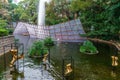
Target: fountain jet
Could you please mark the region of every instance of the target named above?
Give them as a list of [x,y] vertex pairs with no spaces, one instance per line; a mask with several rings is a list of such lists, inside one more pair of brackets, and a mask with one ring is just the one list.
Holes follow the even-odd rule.
[[39,25],[42,26],[40,25],[45,26],[45,2],[50,2],[50,0],[39,0],[38,11],[38,25]]

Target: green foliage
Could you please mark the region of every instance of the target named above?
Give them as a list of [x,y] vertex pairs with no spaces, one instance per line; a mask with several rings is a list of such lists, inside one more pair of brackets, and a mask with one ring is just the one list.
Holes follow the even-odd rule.
[[0,28],[5,28],[7,25],[7,21],[3,19],[0,19]]
[[46,24],[48,25],[52,25],[56,24],[70,20],[72,20],[78,18],[78,17],[80,14],[81,10],[86,10],[84,9],[92,5],[92,0],[52,0],[50,4],[47,4],[46,11]]
[[[12,18],[16,18],[12,15],[14,14],[13,11],[16,6],[17,8],[17,5],[11,3],[12,1],[13,0],[8,0],[9,3],[4,3],[3,1],[5,0],[1,0],[0,3],[0,11],[1,9],[0,13],[0,17],[3,21],[4,19],[6,23],[5,26],[5,28],[7,24],[8,25],[12,22]],[[1,1],[2,1],[2,2],[1,3]],[[1,22],[0,21],[0,23],[1,23]]]
[[53,0],[48,4],[46,4],[46,24],[48,25],[52,25],[67,21],[71,19],[71,14],[69,8],[70,7],[68,2],[66,2],[63,0],[55,1],[57,0]]
[[37,6],[38,0],[25,0],[21,1],[18,5],[17,8],[15,8],[13,12],[14,12],[13,16],[15,16],[17,20],[24,21],[25,22],[29,22],[33,24],[36,24],[37,22]]
[[40,56],[45,54],[48,53],[48,48],[52,47],[54,44],[53,40],[49,37],[48,37],[43,40],[45,41],[41,41],[39,40],[40,41],[35,41],[29,50],[30,51],[28,51],[30,56]]
[[13,28],[9,28],[7,29],[10,35],[12,35],[14,31],[14,29]]
[[8,31],[6,28],[7,24],[6,20],[0,19],[0,36],[7,36],[9,32]]
[[[23,0],[17,5],[12,3],[11,4],[12,0],[8,0],[9,2],[9,4],[4,4],[0,2],[0,9],[2,9],[6,10],[6,13],[5,14],[0,12],[0,17],[6,19],[7,19],[8,22],[12,21],[10,22],[15,21],[13,22],[22,21],[36,23],[37,21],[37,7],[38,3],[37,5],[38,1],[39,0]],[[5,15],[6,14],[8,15]]]
[[18,5],[11,13],[12,19],[12,21],[16,21],[20,20],[20,16],[21,18],[22,13],[24,13],[24,7],[23,9],[22,5]]
[[83,10],[84,10],[92,5],[92,0],[72,0],[72,2],[70,6],[71,11],[76,12]]
[[9,3],[12,3],[13,0],[8,0]]
[[19,20],[18,17],[17,15],[16,17],[15,11],[14,13],[15,9],[19,6],[15,5],[17,4],[9,3],[9,7],[7,9],[9,13],[8,13],[10,17],[9,23],[10,21],[13,22],[17,22]]
[[8,11],[12,12],[10,11],[13,10],[18,7],[16,6],[18,5],[11,3],[9,3]]
[[40,41],[35,41],[29,50],[30,51],[28,51],[30,56],[40,56],[47,53],[48,52],[46,48],[44,46],[44,42]]
[[22,13],[20,17],[20,20],[27,22],[29,20],[26,20],[30,17],[26,14],[28,13]]
[[8,34],[8,30],[0,28],[0,37],[5,36],[9,35]]
[[[80,17],[82,21],[84,28],[87,34],[86,33],[87,37],[89,37],[98,38],[108,40],[116,40],[120,39],[118,38],[119,34],[118,36],[120,29],[119,25],[120,21],[120,10],[119,12],[120,6],[120,1],[118,0],[102,0],[100,1],[96,1],[90,6],[84,10],[82,12]],[[94,26],[94,30],[91,31],[91,26]]]
[[80,52],[83,53],[90,54],[94,54],[98,53],[97,49],[93,44],[91,41],[88,40],[84,42],[82,46],[80,46]]
[[48,48],[52,47],[53,45],[54,47],[54,42],[51,37],[48,37],[44,39],[44,45]]

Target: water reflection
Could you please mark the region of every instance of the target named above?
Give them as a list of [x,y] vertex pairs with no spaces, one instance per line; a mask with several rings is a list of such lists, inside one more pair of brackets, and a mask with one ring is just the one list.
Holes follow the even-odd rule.
[[111,72],[111,76],[114,77],[116,77],[117,76],[115,71],[113,69]]
[[[32,59],[28,57],[27,51],[28,49],[36,39],[30,39],[29,36],[27,36],[15,35],[15,38],[20,40],[19,41],[19,42],[24,44],[25,56],[24,60],[24,64],[23,66],[23,62],[22,59],[18,61],[19,65],[18,71],[12,72],[10,75],[11,70],[12,69],[8,67],[6,71],[3,72],[3,80],[55,80],[55,77],[52,76],[55,74],[51,74],[50,71],[44,69],[42,64],[41,61],[42,60],[39,60],[35,61],[37,60],[32,60]],[[18,65],[15,66],[18,67]],[[23,69],[24,66],[24,70]],[[59,80],[58,78],[57,80]]]
[[[68,44],[63,43],[58,47],[53,47],[51,51],[52,51],[51,54],[52,57],[51,57],[54,62],[54,65],[60,66],[55,70],[61,71],[61,66],[62,57],[68,56],[72,56],[75,62],[74,65],[75,63],[74,67],[75,76],[74,80],[119,80],[120,78],[120,66],[118,65],[114,71],[113,70],[111,64],[112,63],[111,56],[112,55],[117,52],[113,49],[114,48],[106,45],[100,44],[100,45],[98,44],[97,46],[99,50],[100,53],[95,55],[88,55],[80,53],[79,50],[80,44],[76,43],[66,43]],[[118,55],[118,57],[119,59],[120,55]],[[119,61],[117,62],[119,63]]]
[[[75,62],[74,65],[74,80],[120,80],[120,65],[117,66],[115,70],[113,70],[111,65],[112,61],[111,60],[111,54],[112,56],[115,51],[113,51],[113,48],[102,44],[97,45],[98,49],[100,53],[95,55],[86,55],[79,52],[79,48],[81,44],[75,43],[59,43],[59,45],[55,46],[51,49],[51,64],[53,65],[54,71],[56,71],[56,75],[55,75],[49,72],[51,71],[44,70],[43,66],[42,66],[40,61],[32,60],[31,59],[27,57],[27,53],[26,54],[24,68],[25,66],[25,71],[23,75],[24,75],[24,79],[23,78],[23,76],[18,75],[14,75],[12,76],[16,78],[16,80],[48,80],[58,80],[60,79],[53,76],[56,76],[58,71],[60,75],[61,74],[62,66],[62,58],[68,56],[72,56]],[[28,49],[36,39],[30,39],[29,36],[22,36],[18,35],[20,36],[14,36],[20,40],[20,42],[24,43],[25,53]],[[21,65],[19,71],[21,71],[23,66]],[[19,63],[22,64],[22,61],[19,61]],[[3,67],[0,66],[0,70],[2,68],[3,70]],[[119,53],[118,55],[118,58],[120,57]],[[118,60],[118,64],[120,61]],[[1,64],[4,64],[1,62],[0,60]],[[1,57],[0,59],[2,60]],[[9,77],[8,75],[7,77]]]

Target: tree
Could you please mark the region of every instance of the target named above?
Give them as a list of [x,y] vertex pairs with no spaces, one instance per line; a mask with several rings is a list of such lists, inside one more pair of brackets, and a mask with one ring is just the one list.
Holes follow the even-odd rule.
[[[37,5],[38,1],[39,0],[33,0],[35,1],[31,0],[23,0],[25,1],[21,1],[19,4],[17,9],[15,9],[16,14],[19,14],[20,17],[18,18],[23,21],[28,22],[35,24],[37,24],[37,7],[38,3]],[[19,11],[20,9],[20,13]]]
[[[84,0],[86,1],[82,0],[52,0],[50,4],[47,4],[46,13],[46,23],[50,25],[57,24],[61,22],[65,22],[66,21],[75,19],[79,17],[80,15],[80,11],[91,5],[92,1],[90,0]],[[52,22],[51,20],[52,18]]]
[[74,18],[78,18],[80,15],[82,11],[87,10],[85,9],[91,6],[92,6],[93,1],[91,0],[72,0],[70,7],[70,9],[74,16]]
[[[102,0],[100,1],[95,1],[93,5],[88,8],[87,8],[82,12],[81,19],[83,23],[84,29],[86,30],[88,38],[89,37],[100,38],[102,39],[109,40],[113,39],[111,40],[117,40],[118,38],[118,34],[120,29],[119,25],[120,19],[119,20],[120,14],[119,15],[120,11],[117,9],[120,9],[120,2],[119,0],[113,1],[115,0]],[[91,31],[91,26],[94,26],[94,30]]]
[[6,28],[7,24],[6,20],[0,19],[0,28]]
[[90,37],[103,39],[108,40],[118,40],[118,36],[120,35],[120,25],[119,27],[120,19],[120,1],[118,0],[69,0],[51,0],[53,1],[49,4],[47,4],[46,17],[46,23],[50,25],[56,24],[70,20],[78,18],[80,18],[82,22],[84,29],[86,33],[84,36]]
[[48,4],[46,4],[46,24],[49,25],[58,24],[58,23],[67,21],[71,18],[67,15],[69,15],[69,11],[68,7],[69,3],[67,3],[67,2],[62,0],[56,1],[57,0],[53,0]]

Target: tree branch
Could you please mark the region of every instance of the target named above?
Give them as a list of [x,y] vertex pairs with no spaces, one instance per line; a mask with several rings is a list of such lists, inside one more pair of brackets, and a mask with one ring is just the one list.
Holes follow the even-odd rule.
[[107,44],[112,45],[116,47],[119,52],[120,50],[120,43],[119,43],[115,41],[108,41],[100,39],[94,38],[86,38],[89,40],[96,42]]

